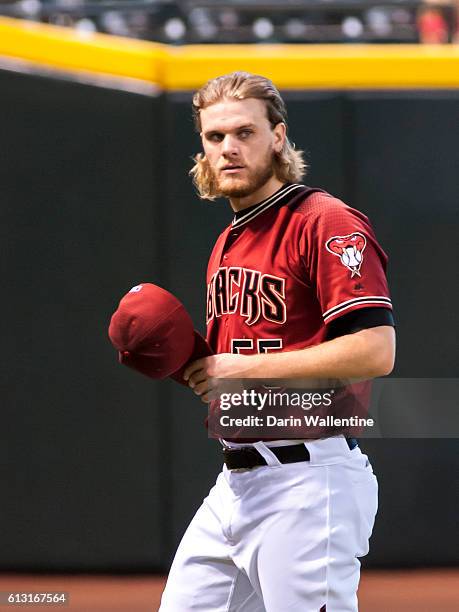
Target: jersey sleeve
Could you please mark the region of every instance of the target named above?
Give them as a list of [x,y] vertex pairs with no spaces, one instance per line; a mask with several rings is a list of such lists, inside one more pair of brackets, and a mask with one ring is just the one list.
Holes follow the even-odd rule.
[[386,277],[387,256],[377,241],[373,230],[367,217],[362,213],[329,196],[320,195],[312,207],[311,214],[305,226],[305,239],[301,248],[309,280],[316,293],[320,306],[324,323],[328,324],[342,316],[359,309],[378,307],[393,310]]

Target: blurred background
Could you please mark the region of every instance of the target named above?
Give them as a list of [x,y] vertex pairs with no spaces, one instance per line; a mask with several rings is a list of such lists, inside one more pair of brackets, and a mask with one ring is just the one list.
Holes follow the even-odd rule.
[[[389,258],[389,277],[398,328],[398,357],[393,377],[457,378],[459,373],[457,244],[459,237],[459,60],[457,2],[414,2],[406,0],[162,1],[1,0],[0,5],[0,96],[1,274],[3,278],[0,458],[0,591],[70,591],[70,609],[82,611],[156,611],[165,576],[182,533],[222,466],[218,443],[208,440],[204,424],[207,409],[187,390],[169,381],[153,382],[119,366],[107,336],[108,322],[121,297],[134,285],[146,280],[166,287],[184,302],[199,329],[204,332],[205,268],[215,238],[232,217],[225,202],[207,203],[198,200],[187,174],[200,145],[189,111],[192,92],[209,78],[233,70],[249,70],[273,78],[288,104],[290,137],[307,155],[311,168],[306,184],[322,187],[368,215]],[[360,446],[369,454],[380,483],[380,508],[369,554],[364,560],[360,599],[362,612],[458,610],[458,442],[453,431],[445,439],[364,439]]]
[[0,11],[2,15],[71,27],[84,32],[99,32],[173,44],[208,43],[246,43],[267,42],[290,43],[376,42],[391,43],[450,43],[457,39],[457,0],[285,0],[281,2],[272,0],[98,0],[19,0],[15,1],[1,0]]

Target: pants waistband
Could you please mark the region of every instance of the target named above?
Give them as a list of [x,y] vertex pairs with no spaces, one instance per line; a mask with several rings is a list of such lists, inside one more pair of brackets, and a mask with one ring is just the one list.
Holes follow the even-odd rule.
[[[261,453],[255,447],[250,446],[242,448],[223,448],[224,461],[228,469],[251,469],[258,466],[268,465],[268,463]],[[268,448],[282,464],[292,463],[306,461],[310,461],[311,455],[305,443],[287,446],[275,447]],[[354,438],[346,438],[347,447],[351,450],[358,446],[358,441]]]

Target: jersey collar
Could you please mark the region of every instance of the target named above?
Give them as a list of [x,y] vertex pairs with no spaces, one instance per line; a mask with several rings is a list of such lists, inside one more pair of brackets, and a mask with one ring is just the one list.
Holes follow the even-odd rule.
[[268,198],[244,211],[239,211],[235,216],[232,222],[232,227],[239,227],[246,224],[266,210],[277,204],[287,196],[291,194],[294,191],[303,187],[303,185],[297,184],[287,183]]

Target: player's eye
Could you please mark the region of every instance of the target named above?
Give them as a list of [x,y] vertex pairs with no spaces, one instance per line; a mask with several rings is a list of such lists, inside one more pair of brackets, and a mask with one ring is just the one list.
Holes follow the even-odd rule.
[[212,142],[221,142],[223,139],[223,134],[214,132],[207,135],[207,140],[208,140]]
[[242,139],[247,139],[253,132],[252,130],[248,129],[244,129],[239,132],[239,137]]

